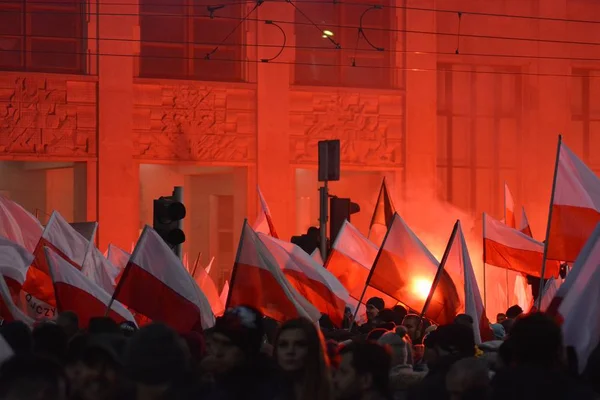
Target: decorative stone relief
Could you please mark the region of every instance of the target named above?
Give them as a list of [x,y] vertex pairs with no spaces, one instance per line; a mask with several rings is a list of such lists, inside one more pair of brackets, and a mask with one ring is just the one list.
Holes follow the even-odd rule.
[[155,160],[177,160],[229,162],[235,163],[255,160],[255,125],[254,120],[255,110],[254,91],[247,89],[232,89],[189,84],[173,85],[147,84],[136,84],[135,93],[134,125],[137,135],[136,148],[137,158]]
[[315,164],[318,160],[318,141],[340,138],[342,163],[350,165],[400,167],[403,162],[402,142],[403,135],[401,94],[372,94],[340,92],[313,92],[298,90],[291,92],[290,133],[291,151],[293,155],[293,162],[297,164]]
[[96,152],[96,95],[96,83],[92,81],[75,81],[58,77],[51,78],[35,74],[0,73],[0,152],[5,154],[24,155],[71,156],[94,156]]

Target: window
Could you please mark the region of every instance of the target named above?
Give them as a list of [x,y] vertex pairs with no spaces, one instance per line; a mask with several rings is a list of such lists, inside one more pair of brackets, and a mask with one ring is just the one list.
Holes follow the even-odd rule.
[[[394,65],[393,61],[395,57],[394,29],[395,9],[387,7],[389,0],[364,0],[355,4],[330,1],[319,2],[296,0],[297,9],[295,15],[296,51],[295,84],[384,88],[393,86]],[[369,45],[363,36],[357,42],[361,16],[363,16],[362,25],[365,35],[373,46],[385,49],[379,52]],[[341,49],[337,49],[321,30],[332,32],[331,38],[340,45]],[[369,10],[369,6],[380,5],[384,8]],[[354,60],[356,67],[352,67]]]
[[[229,0],[140,0],[141,48],[139,75],[143,77],[181,79],[191,79],[213,81],[242,81],[242,47],[244,26],[239,24],[242,18],[242,2],[233,2]],[[214,10],[211,17],[209,6]],[[210,59],[206,59],[208,54]]]
[[520,186],[517,172],[519,167],[519,142],[521,127],[521,92],[522,84],[518,69],[464,65],[438,65],[438,109],[437,162],[438,182],[440,182],[441,197],[459,207],[478,215],[485,211],[501,215],[503,207],[503,183],[507,182],[514,195],[518,197]]
[[572,127],[571,131],[564,133],[564,141],[596,174],[600,175],[600,156],[597,151],[591,149],[597,149],[600,144],[600,103],[594,100],[598,99],[600,95],[600,71],[586,70],[577,69],[573,71],[572,81],[571,112],[571,123]]
[[83,0],[2,0],[0,4],[0,69],[7,70],[19,70],[64,73],[83,73],[85,65],[84,12]]

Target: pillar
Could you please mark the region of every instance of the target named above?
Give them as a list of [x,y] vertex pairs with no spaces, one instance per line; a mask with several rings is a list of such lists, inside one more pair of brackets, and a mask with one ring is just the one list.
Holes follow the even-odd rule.
[[99,15],[99,89],[98,111],[99,115],[98,132],[98,156],[97,173],[98,219],[99,225],[98,232],[100,249],[104,250],[110,242],[128,250],[136,238],[139,221],[139,167],[133,159],[133,94],[134,60],[132,56],[137,22],[138,6],[137,1],[100,0]]
[[[293,234],[295,227],[295,185],[294,172],[290,165],[289,118],[290,101],[289,96],[291,66],[282,62],[292,62],[294,58],[294,39],[293,24],[282,24],[281,28],[286,32],[288,45],[277,59],[277,63],[258,63],[257,71],[257,182],[268,203],[280,237],[287,240]],[[258,59],[272,58],[277,52],[277,47],[264,47],[268,45],[278,46],[282,44],[283,37],[280,31],[272,25],[259,23],[257,27],[257,42],[265,46],[257,47]],[[294,6],[285,2],[266,2],[258,8],[259,20],[294,20]]]

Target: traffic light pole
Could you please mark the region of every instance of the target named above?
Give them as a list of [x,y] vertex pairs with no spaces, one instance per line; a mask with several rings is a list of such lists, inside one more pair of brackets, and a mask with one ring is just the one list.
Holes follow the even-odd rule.
[[[179,186],[175,186],[173,192],[173,198],[174,200],[183,204],[184,198],[183,191],[183,187]],[[183,260],[182,255],[183,257],[182,248],[183,244],[178,244],[177,246],[176,244],[174,251],[177,257],[178,257],[182,260]],[[178,220],[178,225],[177,227],[183,231],[183,219]]]
[[324,187],[319,188],[320,194],[320,250],[323,261],[327,259],[327,232],[328,210],[328,199],[329,195],[328,190],[328,181],[324,181]]

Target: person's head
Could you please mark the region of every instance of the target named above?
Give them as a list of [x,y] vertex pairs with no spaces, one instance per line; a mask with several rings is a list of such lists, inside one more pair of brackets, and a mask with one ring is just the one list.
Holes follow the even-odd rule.
[[468,327],[472,329],[473,327],[473,323],[474,323],[473,319],[470,315],[466,314],[458,314],[455,318],[453,322],[456,324],[460,324]]
[[120,327],[112,318],[108,317],[94,317],[89,320],[88,331],[91,334],[112,334],[116,335],[121,333]]
[[331,391],[331,381],[328,361],[323,338],[320,332],[312,322],[304,318],[300,318],[286,321],[277,333],[274,344],[274,357],[281,370],[290,375],[298,382],[302,384],[304,398],[318,399],[330,397]]
[[506,333],[504,328],[502,324],[496,323],[498,324],[491,324],[490,326],[494,335],[495,340],[504,340]]
[[389,374],[391,366],[391,357],[387,349],[377,343],[369,342],[353,342],[341,348],[340,353],[341,358],[340,365],[334,375],[334,386],[337,400],[343,400],[360,398],[368,394],[384,396],[389,396]]
[[429,365],[435,365],[440,361],[447,358],[458,359],[475,356],[475,343],[473,330],[466,326],[458,324],[450,324],[441,326],[429,334],[425,342],[425,346],[427,350],[427,361]]
[[506,314],[502,313],[498,313],[496,318],[496,322],[499,324],[503,324],[501,323],[507,319],[507,318]]
[[421,323],[421,319],[418,315],[414,314],[408,314],[403,320],[402,324],[406,329],[409,336],[413,344],[419,344],[421,341],[421,331],[422,327]]
[[190,358],[189,351],[184,341],[175,331],[163,324],[153,323],[140,328],[130,340],[125,350],[124,364],[126,373],[131,380],[142,387],[159,387],[164,390],[174,381],[188,371],[190,364]]
[[0,333],[13,350],[15,354],[27,354],[31,352],[33,347],[33,339],[31,330],[26,324],[20,321],[14,321],[3,325],[0,329]]
[[57,325],[61,327],[65,332],[69,338],[73,337],[79,330],[79,319],[76,313],[71,311],[64,311],[58,315],[56,321]]
[[389,346],[391,351],[392,359],[392,366],[403,365],[412,365],[412,353],[409,339],[408,338],[406,328],[399,326],[392,332],[388,332],[384,334],[378,339],[378,343],[384,346]]
[[392,308],[393,314],[393,321],[398,327],[398,325],[402,325],[402,322],[408,313],[406,309],[406,308],[401,305],[397,305]]
[[48,357],[53,358],[60,362],[64,362],[66,358],[68,346],[68,339],[67,335],[61,327],[53,323],[44,323],[35,327],[32,333],[33,341],[33,351],[35,354]]
[[259,311],[249,306],[238,306],[226,311],[224,315],[218,318],[210,334],[210,341],[207,351],[213,362],[214,373],[223,374],[233,370],[250,365],[260,352],[264,336],[263,317]]
[[29,400],[33,399],[56,400],[65,400],[67,397],[67,380],[63,369],[59,363],[52,359],[40,356],[30,355],[17,355],[6,361],[0,367],[0,398],[14,400]]
[[206,351],[206,344],[204,336],[200,333],[193,331],[182,335],[182,337],[185,341],[190,352],[191,359],[193,364],[197,366],[205,355]]
[[378,340],[386,333],[390,331],[387,329],[381,328],[377,328],[372,330],[367,334],[366,340],[371,341],[376,341]]
[[395,327],[394,318],[395,316],[393,310],[386,308],[385,308],[381,310],[377,316],[377,319],[380,324],[389,323],[394,324]]
[[384,309],[385,305],[384,300],[379,297],[372,297],[367,301],[366,306],[366,313],[368,321],[374,321],[382,310]]
[[522,314],[523,314],[523,309],[518,305],[513,305],[507,309],[506,314],[507,319],[515,319]]
[[563,346],[561,329],[553,319],[541,313],[534,313],[517,319],[511,330],[510,338],[513,354],[513,362],[518,365],[532,365],[549,366],[558,365],[563,359]]
[[486,393],[489,388],[490,379],[489,378],[489,371],[487,363],[483,360],[472,357],[462,359],[453,364],[446,376],[446,389],[451,400],[461,400],[466,395],[470,393]]

